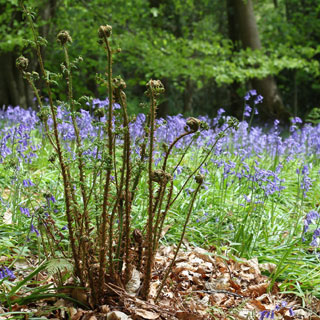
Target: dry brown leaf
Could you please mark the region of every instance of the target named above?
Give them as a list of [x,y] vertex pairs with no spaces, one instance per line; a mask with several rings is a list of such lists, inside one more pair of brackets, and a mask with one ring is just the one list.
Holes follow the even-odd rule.
[[210,300],[212,304],[212,305],[216,305],[221,306],[222,302],[226,300],[226,294],[220,293],[214,293],[210,295]]
[[[294,309],[295,317],[298,318],[299,318],[299,317],[303,319],[310,319],[310,313],[303,309],[296,309],[295,311]],[[289,316],[289,311],[288,312],[287,310],[286,315]],[[291,318],[292,320],[292,317]]]
[[7,209],[4,213],[3,219],[3,223],[6,224],[12,224],[12,213],[10,209]]
[[206,262],[212,263],[213,265],[215,264],[215,260],[212,258],[212,254],[207,251],[207,250],[197,247],[192,251],[193,254],[201,259]]
[[192,282],[199,286],[202,285],[202,275],[198,273],[193,273],[192,280]]
[[192,266],[189,263],[183,262],[176,264],[176,267],[172,269],[172,272],[178,274],[183,271],[186,270],[193,270]]
[[231,288],[235,289],[237,293],[241,292],[241,286],[239,285],[231,279],[229,281]]
[[70,314],[71,318],[75,315],[77,314],[78,310],[76,308],[72,307],[68,307],[67,309],[69,314]]
[[82,310],[78,310],[77,313],[72,316],[71,320],[77,320],[81,319],[81,318],[84,314],[85,312]]
[[247,292],[249,292],[250,296],[254,297],[258,297],[262,295],[267,292],[267,289],[269,285],[268,283],[261,283],[263,284],[253,285],[252,285],[248,287]]
[[118,311],[113,311],[107,314],[107,320],[128,320],[129,318],[125,313]]
[[250,304],[256,307],[259,311],[263,311],[267,309],[266,308],[259,300],[253,299],[251,301],[250,299]]
[[183,311],[177,311],[175,315],[178,319],[183,320],[199,320],[199,316],[192,313],[187,312]]
[[100,308],[100,310],[102,313],[106,313],[110,312],[110,307],[107,305],[102,305]]
[[168,225],[164,227],[163,228],[161,232],[160,238],[163,238],[168,231],[171,227],[173,225]]
[[239,319],[243,320],[252,319],[252,310],[248,310],[246,309],[244,310],[240,310],[237,316],[239,317]]
[[86,305],[87,303],[87,299],[88,297],[84,289],[80,288],[74,288],[71,293],[72,298],[73,298],[78,301]]
[[273,263],[261,263],[263,264],[259,264],[259,267],[261,271],[269,271],[267,272],[272,273],[277,267],[277,265]]
[[250,268],[253,268],[250,271],[256,275],[261,275],[261,270],[260,272],[258,260],[257,258],[252,258],[254,259],[247,260],[246,263]]
[[140,287],[141,282],[140,279],[140,273],[137,269],[133,269],[131,278],[126,285],[126,290],[128,294],[133,295],[137,292]]
[[151,297],[156,297],[159,286],[161,283],[161,282],[159,279],[155,281],[150,284],[150,288],[149,295]]
[[242,279],[243,280],[250,282],[251,281],[255,279],[256,278],[255,274],[251,273],[250,272],[249,268],[248,270],[244,270],[239,273],[239,275]]
[[223,307],[229,308],[235,305],[235,301],[234,297],[230,297],[226,299],[223,304]]
[[205,282],[205,288],[209,290],[226,290],[230,289],[230,282],[229,284],[230,279],[230,275],[227,273],[220,275],[219,278],[216,279],[211,281],[212,282]]
[[152,320],[154,319],[158,319],[159,317],[159,315],[153,312],[145,310],[146,309],[135,309],[135,314],[143,318],[144,319]]

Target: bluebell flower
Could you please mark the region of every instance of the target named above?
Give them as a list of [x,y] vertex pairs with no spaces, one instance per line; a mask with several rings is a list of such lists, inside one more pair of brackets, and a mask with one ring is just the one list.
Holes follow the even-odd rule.
[[302,122],[301,118],[297,117],[295,117],[291,119],[291,123],[294,124],[298,123],[302,123]]
[[30,212],[28,208],[20,207],[20,209],[21,213],[27,216],[28,217],[30,217]]
[[220,118],[222,114],[226,112],[223,108],[219,108],[221,109],[218,109],[217,113],[217,117]]
[[248,105],[246,103],[245,107],[243,116],[244,115],[246,117],[250,117],[250,112],[251,114],[252,108]]
[[248,101],[250,98],[250,94],[248,91],[244,97],[245,101]]
[[33,224],[31,224],[30,231],[36,233],[37,237],[41,236],[40,235],[39,231],[37,230]]
[[317,237],[313,237],[313,238],[310,244],[312,247],[318,247],[319,246],[318,239]]
[[270,319],[274,319],[274,314],[275,314],[273,309],[271,312]]
[[255,105],[261,103],[263,101],[263,97],[260,95],[259,95],[255,98],[254,103]]
[[189,196],[196,190],[191,188],[190,188],[186,188],[185,191],[188,196]]
[[0,269],[0,280],[5,278],[9,277],[9,279],[14,280],[16,278],[14,274],[8,267],[3,267],[5,268]]
[[260,312],[260,316],[259,320],[263,320],[265,318],[267,311],[268,310],[262,310],[264,311]]

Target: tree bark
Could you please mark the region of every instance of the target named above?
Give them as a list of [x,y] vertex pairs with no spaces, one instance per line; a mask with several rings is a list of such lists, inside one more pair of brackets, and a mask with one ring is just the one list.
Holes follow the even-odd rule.
[[[240,38],[239,31],[237,27],[237,20],[235,6],[235,0],[227,0],[227,9],[228,27],[228,31],[229,37],[233,44],[233,52],[239,51],[239,46]],[[230,98],[231,114],[236,117],[240,119],[243,113],[243,99],[239,95],[237,90],[241,87],[240,83],[234,81],[230,86]]]
[[[164,99],[158,106],[156,116],[157,114],[157,118],[164,118],[168,115],[169,107],[169,102],[167,98]],[[165,94],[166,98],[168,96],[168,92],[170,89],[169,79],[167,78],[161,78],[161,82],[163,83],[165,90]]]
[[31,89],[26,81],[22,77],[19,71],[16,67],[15,61],[18,56],[13,52],[2,52],[0,55],[0,106],[19,106],[25,108],[28,106],[32,106],[33,102],[32,97],[33,97]]
[[186,80],[185,89],[183,93],[183,113],[191,114],[193,110],[193,104],[192,106],[194,90],[194,85],[193,81],[189,78]]
[[[32,90],[26,80],[23,79],[22,75],[16,67],[15,60],[20,55],[18,47],[11,51],[0,51],[0,107],[9,105],[14,106],[18,105],[23,108],[31,107],[35,107]],[[44,21],[48,21],[39,30],[39,34],[43,37],[47,37],[50,31],[50,24],[49,22],[53,17],[55,13],[57,0],[47,0],[40,8],[40,15]],[[22,16],[20,11],[14,9],[12,20],[22,21]],[[37,67],[37,61],[29,57],[30,63],[29,69],[34,71]],[[13,21],[11,27],[13,28]]]
[[[259,33],[254,13],[252,2],[251,0],[233,0],[236,21],[239,32],[240,39],[244,48],[249,48],[253,50],[258,50],[262,49]],[[261,116],[266,119],[271,118],[287,121],[291,114],[285,109],[280,95],[277,89],[277,85],[273,76],[269,76],[262,79],[253,78],[251,82],[253,87],[264,97],[264,99],[260,109]]]

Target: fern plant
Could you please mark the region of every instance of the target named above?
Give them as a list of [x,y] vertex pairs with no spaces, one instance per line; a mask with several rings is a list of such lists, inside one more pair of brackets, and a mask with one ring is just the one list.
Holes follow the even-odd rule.
[[[107,89],[109,104],[95,111],[99,128],[97,137],[94,142],[95,154],[89,159],[87,155],[88,147],[81,137],[78,122],[79,116],[78,107],[83,101],[83,97],[75,99],[72,88],[74,63],[69,58],[68,47],[73,41],[68,31],[60,31],[57,38],[64,53],[65,60],[62,64],[62,74],[65,79],[69,100],[63,103],[69,114],[74,136],[71,149],[65,144],[58,125],[62,120],[58,118],[57,107],[52,94],[53,77],[45,68],[40,47],[45,43],[38,37],[30,10],[23,5],[22,7],[34,34],[34,44],[42,75],[28,71],[28,60],[21,56],[17,61],[17,65],[33,89],[40,108],[39,116],[45,129],[46,136],[56,155],[63,184],[65,211],[68,233],[68,239],[71,255],[65,252],[49,226],[54,224],[54,219],[43,221],[53,257],[47,264],[47,271],[52,274],[72,269],[68,258],[71,258],[75,278],[79,285],[87,290],[93,307],[106,303],[110,290],[110,284],[125,288],[135,269],[140,271],[143,280],[140,294],[143,299],[148,299],[154,259],[169,210],[193,176],[194,177],[213,151],[218,140],[223,137],[226,131],[237,126],[237,122],[230,118],[226,127],[217,137],[212,147],[204,154],[202,162],[187,178],[181,190],[174,194],[173,174],[184,157],[186,150],[176,160],[176,165],[172,165],[172,151],[178,142],[188,136],[197,137],[196,133],[209,127],[197,118],[188,118],[184,132],[165,148],[161,169],[155,169],[154,158],[157,104],[159,98],[164,92],[164,87],[160,80],[150,80],[146,86],[146,94],[149,99],[149,112],[140,144],[133,147],[140,149],[139,156],[132,156],[133,144],[130,134],[130,126],[132,122],[128,115],[125,91],[126,83],[119,77],[113,77],[112,65],[113,55],[119,51],[112,49],[111,43],[112,27],[108,25],[100,26],[98,31],[99,41],[106,53],[107,63],[106,76],[99,75],[100,83]],[[147,198],[147,220],[143,231],[132,229],[132,210],[140,180],[144,174],[147,178],[148,191]],[[194,182],[197,186],[183,230],[182,238],[192,210],[194,200],[200,190],[204,177],[198,175]],[[44,83],[49,100],[49,107],[44,104],[40,90],[35,86],[35,81],[39,76]],[[170,267],[163,280],[167,277]]]

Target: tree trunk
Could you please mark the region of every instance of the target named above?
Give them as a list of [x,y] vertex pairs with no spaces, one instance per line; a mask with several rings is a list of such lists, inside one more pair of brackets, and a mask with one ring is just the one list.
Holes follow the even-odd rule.
[[[259,50],[262,48],[257,25],[251,0],[234,0],[234,5],[236,21],[239,31],[240,39],[244,48],[249,48],[253,50]],[[272,75],[262,79],[252,79],[252,85],[257,91],[260,94],[264,97],[263,103],[260,109],[260,113],[264,119],[272,118],[287,121],[290,116],[289,112],[285,109],[281,98],[278,92],[275,80]]]
[[194,89],[194,84],[190,78],[189,78],[186,80],[185,89],[183,93],[183,103],[184,101],[183,108],[183,113],[186,114],[191,114],[193,110],[193,106],[192,105]]
[[[19,55],[19,49],[16,48],[12,51],[0,51],[0,107],[9,105],[16,106],[18,105],[23,108],[30,107],[34,107],[33,94],[29,84],[23,78],[21,73],[16,67],[15,62]],[[46,23],[39,29],[39,34],[43,37],[47,37],[50,30],[50,24],[49,22],[53,17],[55,13],[57,0],[48,0],[40,7],[40,15]],[[12,21],[22,21],[22,17],[20,11],[16,10],[13,13]],[[30,62],[29,66],[29,70],[36,70],[37,64],[35,58],[29,58]]]
[[168,78],[162,78],[161,81],[163,83],[165,90],[165,100],[162,101],[159,105],[157,109],[157,118],[164,118],[168,115],[169,107],[169,102],[167,98],[166,97],[168,96],[168,92],[170,89]]
[[32,99],[33,95],[28,83],[23,79],[21,74],[17,68],[15,63],[17,56],[14,52],[2,52],[0,55],[0,106],[2,107],[3,105],[8,106],[8,105],[15,106],[19,105],[20,107],[25,108],[34,104]]
[[[227,0],[227,9],[228,27],[228,31],[229,37],[233,44],[233,52],[239,51],[239,46],[240,38],[239,31],[237,27],[235,5],[235,0]],[[237,90],[241,87],[240,83],[234,81],[230,86],[230,98],[231,114],[236,117],[240,119],[243,113],[243,99],[239,95]]]

